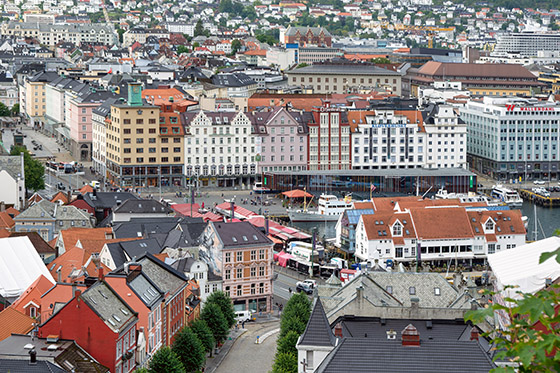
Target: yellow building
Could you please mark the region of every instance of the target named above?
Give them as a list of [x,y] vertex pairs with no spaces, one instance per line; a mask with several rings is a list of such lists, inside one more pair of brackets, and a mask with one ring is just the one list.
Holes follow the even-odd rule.
[[129,83],[128,102],[111,106],[111,115],[106,127],[106,160],[109,179],[112,183],[121,187],[152,187],[184,184],[184,132],[180,119],[179,113],[174,111],[163,111],[157,106],[144,104],[141,97],[141,83]]
[[24,107],[22,107],[22,111],[27,115],[33,125],[41,126],[44,121],[44,117],[46,110],[46,84],[53,81],[59,77],[57,73],[53,72],[39,72],[25,80],[25,93]]

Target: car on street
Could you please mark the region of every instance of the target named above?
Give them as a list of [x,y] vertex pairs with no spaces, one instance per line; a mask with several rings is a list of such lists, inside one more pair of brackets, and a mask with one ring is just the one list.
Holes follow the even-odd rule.
[[235,312],[235,319],[240,323],[244,322],[255,321],[256,319],[255,315],[250,311],[246,310],[242,310],[244,311],[239,311]]
[[61,191],[63,191],[67,188],[66,187],[62,182],[59,182],[56,186],[57,189]]
[[306,282],[298,282],[296,287],[296,291],[299,292],[304,292],[309,295],[311,295],[312,294],[314,289],[313,288],[310,283]]
[[539,180],[535,180],[533,183],[536,185],[544,185],[545,183],[545,181]]
[[315,288],[316,286],[317,285],[315,280],[311,279],[305,279],[307,280],[297,282],[296,285],[297,286],[301,284],[308,284],[311,288]]

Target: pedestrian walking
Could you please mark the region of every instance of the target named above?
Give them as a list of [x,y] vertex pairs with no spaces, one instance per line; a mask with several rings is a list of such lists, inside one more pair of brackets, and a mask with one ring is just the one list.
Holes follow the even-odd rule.
[[245,329],[244,324],[245,326],[245,321],[242,321],[242,329]]

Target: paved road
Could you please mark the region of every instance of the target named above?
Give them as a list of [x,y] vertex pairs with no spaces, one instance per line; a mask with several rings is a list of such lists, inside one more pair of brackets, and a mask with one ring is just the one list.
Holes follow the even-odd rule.
[[239,337],[225,358],[215,372],[220,373],[242,372],[243,373],[265,373],[271,371],[276,348],[277,334],[274,334],[269,337],[261,344],[255,344],[256,337],[274,329],[279,328],[279,321],[265,323],[249,323],[245,325],[248,331]]
[[294,291],[295,293],[297,280],[291,277],[285,275],[281,273],[278,273],[278,277],[273,283],[273,291],[275,302],[280,301],[280,297],[283,300],[288,300],[291,295],[288,288],[291,288],[293,293]]

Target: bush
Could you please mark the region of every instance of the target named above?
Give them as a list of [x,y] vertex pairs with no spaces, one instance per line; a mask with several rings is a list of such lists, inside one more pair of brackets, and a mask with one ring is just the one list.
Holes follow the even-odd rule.
[[233,303],[230,297],[225,292],[221,291],[217,291],[210,294],[206,300],[206,304],[213,303],[217,305],[220,309],[227,322],[229,328],[235,325],[236,322],[235,317],[235,313],[233,307]]
[[181,361],[177,355],[172,351],[170,347],[164,346],[155,353],[150,361],[148,371],[151,373],[185,373],[185,369]]
[[215,340],[211,330],[208,325],[205,321],[201,319],[196,319],[198,320],[193,321],[190,326],[192,330],[196,335],[201,342],[203,347],[207,353],[211,353],[215,345]]
[[172,346],[172,351],[175,352],[180,359],[186,371],[191,372],[196,371],[204,365],[205,361],[205,351],[201,342],[193,331],[188,327],[183,327],[176,336]]
[[211,303],[207,303],[203,309],[201,313],[201,319],[205,321],[212,332],[215,340],[218,343],[224,341],[227,335],[229,329],[228,324],[220,308],[217,304]]

